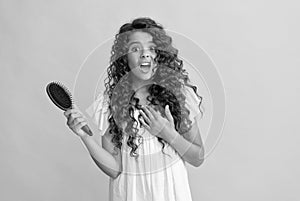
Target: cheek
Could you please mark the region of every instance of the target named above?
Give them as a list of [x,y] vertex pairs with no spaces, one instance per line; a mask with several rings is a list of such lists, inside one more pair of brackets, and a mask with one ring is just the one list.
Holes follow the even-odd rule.
[[155,52],[153,55],[153,59],[156,59],[157,55]]
[[131,69],[136,67],[138,62],[138,55],[134,54],[128,54],[128,58],[127,56],[128,60],[128,64]]

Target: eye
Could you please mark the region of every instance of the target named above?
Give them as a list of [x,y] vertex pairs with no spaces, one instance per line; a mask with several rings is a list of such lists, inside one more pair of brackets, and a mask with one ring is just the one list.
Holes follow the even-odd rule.
[[139,47],[133,47],[129,50],[131,50],[131,52],[135,52],[139,51]]
[[155,51],[156,49],[156,47],[154,46],[152,46],[148,49],[151,51]]

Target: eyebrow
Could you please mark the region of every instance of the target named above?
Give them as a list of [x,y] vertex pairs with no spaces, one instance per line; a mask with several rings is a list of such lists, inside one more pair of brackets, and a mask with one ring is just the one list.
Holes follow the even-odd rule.
[[[140,44],[140,42],[138,41],[133,41],[129,43],[128,42],[128,46],[131,46],[133,44],[137,44],[135,43]],[[150,43],[156,45],[153,41],[147,41],[147,43]]]

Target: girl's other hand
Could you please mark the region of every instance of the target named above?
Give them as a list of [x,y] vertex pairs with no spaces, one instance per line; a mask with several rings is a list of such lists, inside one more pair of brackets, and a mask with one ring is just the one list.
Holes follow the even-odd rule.
[[144,118],[140,118],[141,121],[144,127],[152,134],[158,137],[160,137],[166,140],[169,139],[173,138],[175,136],[170,136],[174,134],[174,132],[170,132],[168,131],[175,130],[174,120],[170,111],[169,106],[166,106],[165,110],[166,116],[166,118],[162,117],[161,113],[148,106],[143,106],[142,109],[141,113],[143,117]]
[[64,112],[64,114],[67,119],[67,125],[77,136],[82,137],[86,136],[87,135],[81,128],[85,125],[87,125],[87,123],[82,113],[76,108],[72,108],[74,109],[70,109]]

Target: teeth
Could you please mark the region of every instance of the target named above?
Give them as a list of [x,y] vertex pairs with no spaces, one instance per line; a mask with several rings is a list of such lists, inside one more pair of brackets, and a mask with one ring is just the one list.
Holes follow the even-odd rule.
[[144,66],[148,67],[152,64],[150,63],[142,63],[141,66],[143,67]]

